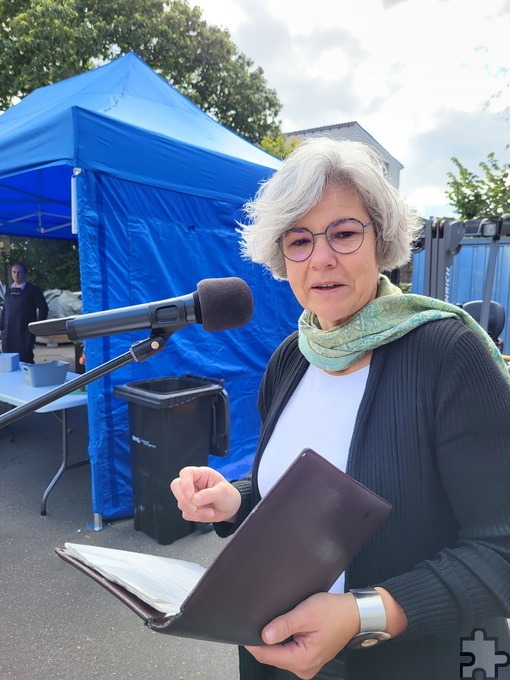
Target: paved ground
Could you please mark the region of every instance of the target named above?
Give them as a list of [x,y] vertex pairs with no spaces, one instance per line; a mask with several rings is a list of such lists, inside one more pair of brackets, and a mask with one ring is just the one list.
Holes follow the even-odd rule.
[[[196,561],[208,566],[224,543],[213,534],[194,533],[168,546],[160,546],[153,538],[134,530],[132,520],[117,521],[100,531],[91,529],[90,477],[88,465],[67,471],[49,496],[46,516],[39,515],[42,493],[58,468],[60,456],[60,424],[52,414],[32,414],[12,424],[13,443],[7,428],[0,429],[0,543],[0,680],[50,680],[61,678],[76,680],[143,679],[154,677],[170,680],[237,680],[237,651],[231,646],[174,638],[149,631],[138,618],[114,598],[58,558],[53,549],[69,541],[136,550]],[[71,463],[87,456],[87,426],[85,407],[69,411]],[[36,360],[68,359],[73,369],[74,351],[72,344],[53,348],[37,345]]]

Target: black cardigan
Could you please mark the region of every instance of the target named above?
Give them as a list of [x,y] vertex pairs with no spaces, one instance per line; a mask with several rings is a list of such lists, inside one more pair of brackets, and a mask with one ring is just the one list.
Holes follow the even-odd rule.
[[[498,635],[496,649],[510,652],[510,638],[504,617],[510,616],[510,385],[478,338],[460,322],[449,319],[427,323],[398,340],[374,350],[366,388],[359,410],[347,464],[348,473],[392,503],[394,511],[348,569],[346,576],[347,588],[381,585],[402,605],[410,625],[402,636],[369,650],[344,651],[350,680],[457,680],[461,675],[461,637],[470,637],[477,626]],[[290,335],[279,347],[271,358],[261,385],[259,400],[262,429],[251,477],[235,482],[244,499],[235,525],[228,530],[234,530],[260,498],[256,483],[258,463],[279,415],[309,365],[297,347],[297,334]],[[228,528],[220,524],[217,533],[226,534]]]

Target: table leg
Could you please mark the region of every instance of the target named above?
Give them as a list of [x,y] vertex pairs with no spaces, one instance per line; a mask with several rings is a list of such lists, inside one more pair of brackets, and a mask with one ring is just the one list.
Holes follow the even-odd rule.
[[67,424],[67,410],[65,409],[61,411],[61,431],[62,453],[62,460],[57,472],[44,492],[42,500],[41,511],[41,515],[46,515],[46,505],[48,496],[62,475],[67,470],[90,463],[86,460],[80,461],[71,465],[67,464],[68,459]]

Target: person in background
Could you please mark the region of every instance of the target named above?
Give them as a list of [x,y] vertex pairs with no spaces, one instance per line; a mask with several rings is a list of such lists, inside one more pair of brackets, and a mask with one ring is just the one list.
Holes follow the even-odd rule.
[[383,274],[408,262],[421,223],[386,177],[378,154],[359,142],[324,139],[304,141],[246,205],[247,221],[241,227],[243,255],[266,266],[276,279],[286,279],[303,309],[296,332],[284,340],[270,359],[259,392],[261,434],[250,476],[230,484],[219,472],[205,467],[185,467],[170,485],[186,520],[213,522],[219,536],[231,535],[304,447],[310,447],[392,504],[392,513],[328,593],[317,593],[269,623],[261,633],[265,646],[240,648],[240,680],[328,679],[363,680],[457,680],[461,675],[461,641],[473,639],[475,629],[490,629],[499,650],[510,652],[510,637],[506,618],[510,616],[510,377],[505,362],[488,336],[465,311],[445,302],[419,295],[404,294]]
[[42,321],[46,319],[48,314],[48,306],[42,292],[39,287],[27,281],[27,269],[23,263],[16,263],[11,266],[12,285],[6,289],[4,305],[0,319],[0,327],[2,346],[2,351],[19,353],[20,361],[28,363],[34,363],[34,353],[35,337],[28,329],[28,324],[37,320]]

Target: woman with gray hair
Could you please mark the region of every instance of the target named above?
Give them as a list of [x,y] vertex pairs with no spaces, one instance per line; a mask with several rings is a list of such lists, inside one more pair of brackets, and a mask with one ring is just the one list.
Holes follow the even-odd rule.
[[213,522],[220,536],[231,535],[303,448],[310,447],[392,504],[394,511],[328,593],[317,593],[270,623],[261,631],[265,646],[240,649],[240,678],[246,680],[305,678],[371,680],[429,680],[462,678],[462,652],[461,640],[474,640],[476,629],[490,627],[500,650],[509,650],[510,582],[510,381],[507,366],[488,335],[461,308],[428,297],[402,294],[383,273],[408,262],[421,222],[387,180],[378,154],[359,142],[312,139],[300,145],[246,207],[248,220],[240,227],[243,255],[267,267],[276,279],[286,279],[303,309],[297,331],[283,341],[270,359],[259,393],[261,433],[251,475],[232,484],[211,468],[185,467],[171,485],[185,520]]

